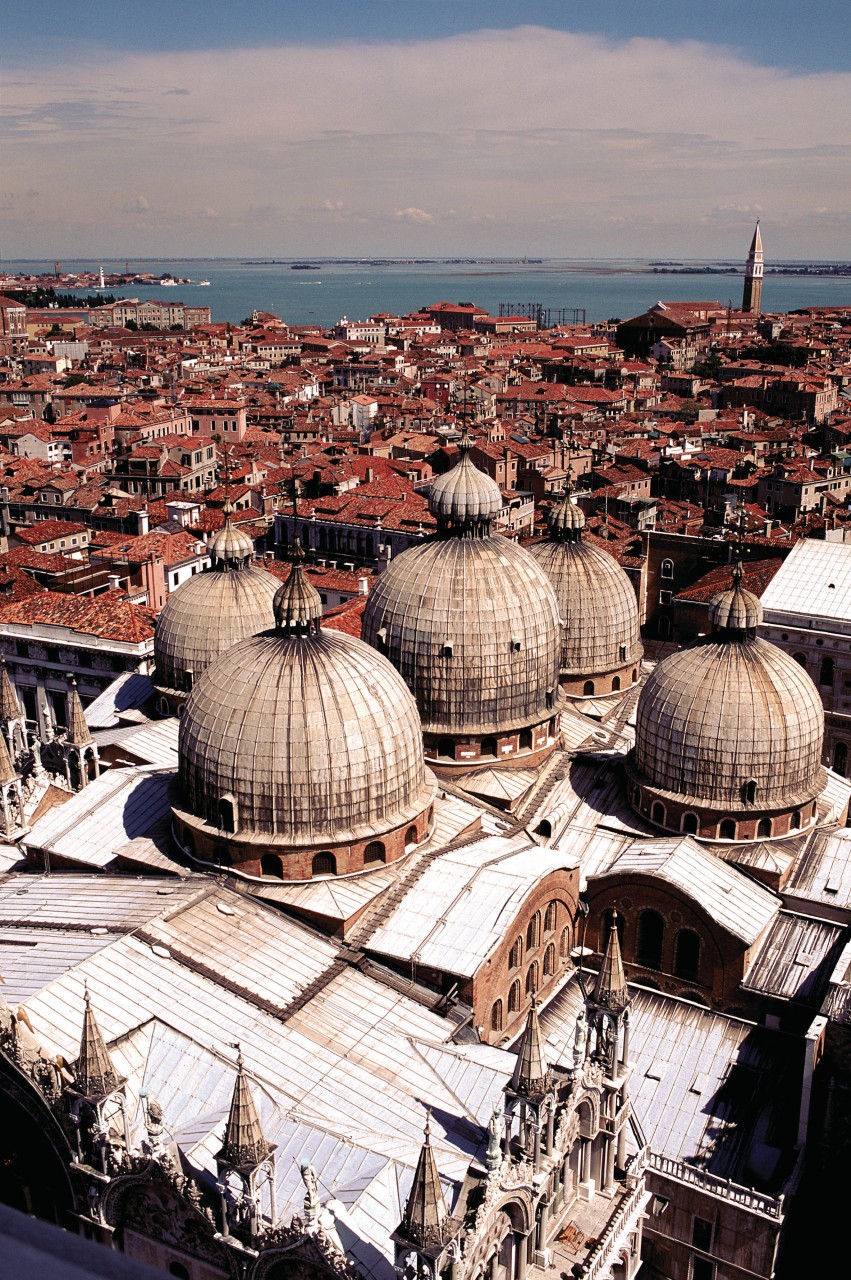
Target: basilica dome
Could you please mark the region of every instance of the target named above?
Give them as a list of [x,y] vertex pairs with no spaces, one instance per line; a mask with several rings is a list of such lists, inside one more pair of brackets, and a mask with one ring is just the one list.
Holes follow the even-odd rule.
[[176,711],[194,682],[215,658],[243,639],[271,626],[273,600],[280,583],[272,574],[251,563],[254,549],[250,538],[232,525],[227,511],[225,525],[210,543],[211,568],[186,580],[170,595],[157,620],[154,641],[155,671],[154,682],[160,697],[162,711]]
[[825,784],[821,762],[824,716],[820,695],[805,670],[780,649],[755,635],[763,614],[758,598],[741,586],[741,569],[737,566],[732,587],[716,596],[710,606],[713,632],[661,661],[646,682],[638,702],[635,755],[629,766],[632,802],[655,824],[712,839],[748,839],[780,835],[810,824],[816,817],[816,798]]
[[607,552],[583,539],[585,513],[573,502],[569,485],[562,499],[553,507],[549,519],[550,539],[529,547],[529,553],[548,576],[555,590],[562,622],[561,637],[560,680],[563,691],[571,697],[601,696],[627,688],[637,680],[642,653],[636,595],[627,574]]
[[366,602],[362,636],[392,661],[417,701],[429,760],[443,767],[537,757],[555,744],[558,693],[559,615],[554,591],[545,573],[523,548],[505,537],[491,534],[491,521],[503,502],[497,484],[472,465],[465,440],[460,464],[434,484],[428,503],[439,524],[437,536],[400,554],[379,577]]
[[296,562],[289,580],[279,588],[275,602],[276,629],[242,641],[212,663],[196,683],[181,719],[179,742],[179,795],[175,808],[177,837],[189,853],[205,861],[224,863],[248,874],[300,880],[319,874],[343,874],[393,860],[426,835],[435,784],[424,763],[419,721],[414,700],[394,668],[365,643],[345,634],[320,629],[320,599]]

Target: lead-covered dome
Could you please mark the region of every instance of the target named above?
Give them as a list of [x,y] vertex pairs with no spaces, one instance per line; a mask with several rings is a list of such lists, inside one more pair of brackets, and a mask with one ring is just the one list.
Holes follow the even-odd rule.
[[[825,783],[821,762],[824,716],[820,695],[806,671],[787,654],[754,633],[762,615],[758,599],[741,587],[741,570],[735,570],[733,587],[715,597],[710,606],[714,632],[660,662],[644,685],[638,702],[635,754],[630,768],[634,799],[660,825],[721,838],[747,838],[780,834],[807,824],[815,815],[815,799]],[[709,831],[706,822],[719,824]]]
[[569,696],[598,696],[627,688],[637,680],[642,653],[636,594],[627,574],[606,551],[584,540],[585,517],[581,509],[573,503],[569,486],[562,500],[553,507],[549,518],[550,540],[528,547],[529,553],[546,573],[555,590],[562,622],[560,670],[561,686]]
[[192,685],[214,659],[248,636],[269,628],[273,621],[273,600],[281,581],[267,571],[250,563],[254,548],[251,538],[232,526],[227,510],[225,524],[210,543],[211,565],[209,569],[188,579],[171,594],[157,620],[154,639],[155,685],[166,704],[180,704]]
[[414,695],[420,714],[429,759],[473,767],[481,760],[509,760],[525,752],[535,754],[554,744],[559,662],[559,616],[555,595],[546,574],[520,545],[489,531],[496,501],[484,496],[499,489],[472,465],[465,446],[453,476],[429,502],[440,524],[436,537],[404,552],[381,574],[368,597],[363,620],[363,637],[391,660]]
[[[393,667],[365,643],[341,632],[322,632],[318,622],[319,598],[295,564],[292,575],[299,586],[279,596],[277,629],[241,642],[207,668],[186,703],[179,734],[180,796],[174,812],[192,853],[248,871],[291,879],[360,870],[372,862],[387,862],[424,837],[436,784],[425,768],[417,710],[413,698]],[[328,851],[318,870],[304,852]],[[267,854],[280,856],[269,870]],[[309,607],[311,593],[318,608]]]

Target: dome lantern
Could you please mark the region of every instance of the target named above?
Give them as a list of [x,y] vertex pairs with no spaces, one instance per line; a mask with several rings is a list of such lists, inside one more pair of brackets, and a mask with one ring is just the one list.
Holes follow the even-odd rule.
[[437,521],[439,530],[444,536],[485,537],[490,534],[493,520],[503,508],[502,494],[495,480],[475,466],[469,455],[473,442],[465,428],[459,446],[460,458],[456,466],[437,479],[432,485],[428,500],[430,511]]

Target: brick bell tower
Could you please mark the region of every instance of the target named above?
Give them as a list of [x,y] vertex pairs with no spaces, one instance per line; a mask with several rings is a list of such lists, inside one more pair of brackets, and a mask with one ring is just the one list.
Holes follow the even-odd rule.
[[763,279],[763,250],[761,238],[759,219],[757,221],[746,264],[743,294],[742,311],[750,314],[757,315],[761,314],[761,298]]

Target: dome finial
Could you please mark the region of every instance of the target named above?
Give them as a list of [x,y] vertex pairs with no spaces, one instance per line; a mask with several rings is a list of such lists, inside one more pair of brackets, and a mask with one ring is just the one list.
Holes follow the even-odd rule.
[[574,485],[572,458],[569,462],[560,500],[551,507],[548,518],[548,528],[553,539],[565,541],[580,541],[586,522],[584,511],[573,501]]

